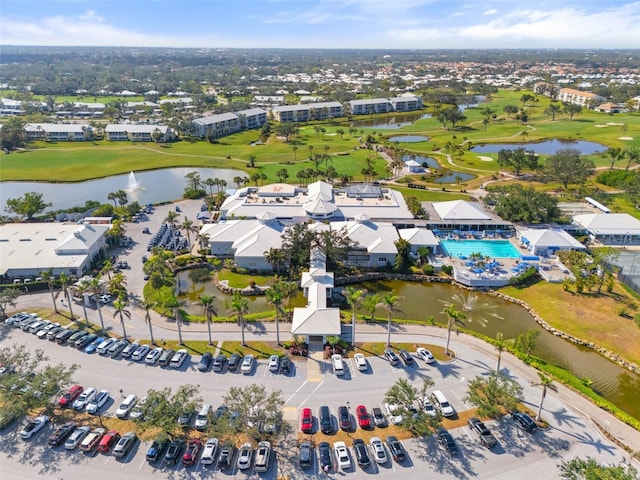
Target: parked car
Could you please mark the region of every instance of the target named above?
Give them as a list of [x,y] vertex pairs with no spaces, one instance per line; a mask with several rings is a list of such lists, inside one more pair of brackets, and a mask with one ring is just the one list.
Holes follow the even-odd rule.
[[137,342],[127,344],[123,350],[122,349],[121,356],[124,358],[130,358],[135,350],[140,346]]
[[80,450],[88,452],[93,451],[97,446],[106,432],[106,428],[96,428],[88,433],[82,441],[79,446]]
[[406,456],[405,450],[402,444],[396,436],[389,436],[386,438],[386,442],[392,457],[396,462],[402,462],[405,460]]
[[161,367],[165,367],[170,365],[170,362],[173,357],[175,353],[175,350],[171,349],[165,349],[160,356],[158,363]]
[[98,414],[99,412],[110,399],[111,398],[109,392],[106,390],[102,390],[97,393],[94,397],[88,404],[86,408],[87,413],[92,414]]
[[251,443],[244,443],[240,448],[238,454],[237,462],[237,466],[239,470],[245,470],[250,468],[251,466],[253,455],[253,449]]
[[456,443],[452,436],[443,426],[437,429],[436,435],[439,441],[445,449],[451,456],[457,454],[458,450]]
[[211,352],[205,352],[201,357],[201,358],[197,366],[197,369],[202,372],[204,372],[208,371],[210,367],[213,360],[213,356]]
[[268,367],[271,372],[278,373],[280,364],[280,360],[279,356],[275,355],[271,355],[268,362]]
[[40,416],[29,420],[20,432],[20,437],[25,440],[30,439],[43,429],[49,421],[49,417],[45,415]]
[[271,450],[271,443],[267,441],[260,441],[256,450],[254,467],[254,471],[259,473],[263,473],[268,471],[270,462]]
[[148,396],[143,396],[136,404],[131,410],[130,415],[129,413],[129,418],[134,421],[143,419],[144,411],[147,401],[148,403]]
[[132,355],[131,354],[131,359],[134,361],[140,361],[146,358],[146,357],[150,350],[150,347],[147,345],[141,345],[135,349]]
[[74,450],[82,441],[91,430],[90,426],[80,426],[72,432],[65,442],[64,448],[68,450]]
[[331,414],[328,406],[321,406],[319,410],[319,420],[320,426],[322,433],[327,434],[333,434],[333,424]]
[[345,431],[350,431],[352,427],[351,420],[350,412],[346,406],[339,406],[338,409],[338,418],[339,424],[341,429]]
[[129,343],[125,340],[119,340],[110,346],[108,350],[107,355],[113,358],[117,358],[128,344]]
[[227,357],[223,354],[218,354],[213,361],[212,371],[216,372],[222,372],[227,361]]
[[519,410],[514,410],[511,414],[511,418],[525,431],[529,433],[533,433],[537,430],[537,426],[533,419],[527,414],[523,412],[517,411]]
[[184,441],[180,439],[174,439],[169,445],[164,456],[163,462],[167,465],[174,465],[178,462],[181,457],[182,451],[184,447]]
[[248,375],[252,373],[253,368],[255,360],[254,356],[250,354],[244,356],[240,369],[241,371],[244,375]]
[[364,440],[360,439],[354,439],[352,444],[355,454],[358,465],[363,468],[367,468],[371,464],[368,450]]
[[148,352],[145,358],[145,364],[150,365],[155,365],[159,360],[163,352],[164,351],[162,347],[156,347]]
[[101,453],[105,453],[109,452],[114,445],[119,441],[120,435],[118,431],[114,430],[111,430],[104,434],[98,444],[97,451]]
[[302,469],[306,469],[311,467],[313,454],[313,447],[309,441],[305,441],[300,444],[298,461],[299,465]]
[[227,469],[231,466],[235,451],[235,447],[232,444],[226,443],[221,448],[219,457],[217,463],[218,468],[221,470]]
[[84,390],[81,385],[74,385],[69,388],[70,389],[60,397],[58,401],[58,405],[63,408],[70,407],[73,403],[80,395]]
[[186,410],[181,413],[177,420],[177,424],[183,428],[188,428],[191,422],[191,420],[195,414],[195,411],[191,410]]
[[116,416],[121,419],[126,418],[129,414],[138,401],[138,397],[134,394],[129,394],[125,399],[119,406],[116,412]]
[[97,351],[97,349],[106,339],[103,337],[96,337],[92,342],[85,346],[84,351],[86,353],[91,354]]
[[385,357],[391,365],[395,366],[399,363],[399,359],[397,355],[393,351],[389,349],[385,349],[384,354]]
[[235,353],[230,356],[228,363],[228,370],[231,371],[235,371],[239,366],[241,362],[242,358],[239,354]]
[[482,445],[488,448],[492,448],[494,446],[498,443],[496,439],[490,431],[483,422],[476,418],[474,416],[468,420],[468,425],[470,430],[476,435],[477,435]]
[[208,426],[211,413],[211,405],[207,404],[203,404],[196,418],[194,426],[197,430],[202,431],[206,430]]
[[83,411],[96,394],[97,390],[93,387],[89,387],[81,393],[73,403],[72,408],[77,411]]
[[108,338],[98,346],[96,350],[99,355],[107,355],[110,347],[117,342],[117,339],[113,338]]
[[366,359],[364,355],[360,353],[356,353],[354,356],[354,361],[356,366],[358,370],[362,371],[366,371],[367,369],[367,363]]
[[289,373],[291,366],[291,361],[289,357],[284,355],[281,359],[280,364],[280,369],[281,373]]
[[197,459],[199,453],[202,446],[202,442],[198,439],[191,439],[188,443],[184,453],[182,457],[182,464],[186,466],[190,466],[194,465]]
[[313,417],[310,408],[303,408],[300,423],[300,428],[303,433],[312,433],[313,427]]
[[216,438],[209,438],[205,443],[201,457],[201,463],[204,465],[210,465],[214,463],[219,444],[219,440]]
[[73,432],[76,428],[76,424],[72,422],[59,426],[58,426],[48,440],[48,445],[51,447],[56,447],[63,443]]
[[113,450],[113,454],[115,458],[122,458],[126,456],[133,447],[137,440],[137,436],[135,432],[127,432],[119,439]]
[[382,441],[379,437],[371,437],[370,442],[371,447],[373,454],[374,459],[378,464],[382,465],[388,462],[388,458],[387,453]]
[[423,360],[428,364],[435,362],[435,359],[432,353],[427,349],[423,347],[418,347],[416,351],[416,355]]
[[382,411],[379,407],[374,407],[372,410],[372,415],[374,420],[375,426],[379,428],[383,428],[387,426],[387,421],[385,416]]
[[321,442],[318,446],[318,450],[320,462],[320,469],[325,473],[330,471],[333,463],[331,457],[331,448],[328,442]]
[[364,405],[360,405],[356,407],[356,415],[359,427],[363,429],[370,429],[372,425],[371,424],[371,420],[368,411]]
[[435,404],[442,414],[442,415],[446,417],[450,417],[455,415],[455,411],[442,392],[438,390],[436,390],[432,393],[431,398],[432,402]]
[[153,463],[161,459],[164,455],[170,443],[168,439],[165,439],[161,441],[154,440],[149,448],[146,453],[146,459],[149,463]]
[[434,418],[438,416],[438,412],[434,405],[427,396],[425,398],[422,403],[423,408],[426,414],[431,417],[435,417]]
[[343,469],[343,470],[348,469],[352,466],[350,457],[345,442],[339,441],[334,443],[334,449],[337,461],[339,467]]
[[413,357],[412,357],[408,351],[404,350],[399,350],[398,355],[405,366],[413,365],[414,363]]
[[388,417],[392,424],[397,425],[401,424],[404,420],[403,416],[399,412],[399,408],[396,404],[385,403],[384,408]]
[[184,363],[188,357],[189,355],[186,349],[180,349],[175,353],[171,359],[170,364],[171,367],[176,368],[181,368]]

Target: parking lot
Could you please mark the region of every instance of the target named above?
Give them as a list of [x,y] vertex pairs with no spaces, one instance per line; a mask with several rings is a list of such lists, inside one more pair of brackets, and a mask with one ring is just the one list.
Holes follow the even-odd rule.
[[[310,407],[314,416],[314,430],[308,437],[315,445],[327,438],[333,447],[333,439],[318,434],[318,408],[328,404],[336,427],[338,406],[349,405],[352,416],[357,405],[364,404],[370,412],[375,406],[382,406],[385,391],[400,377],[418,386],[426,376],[431,378],[458,412],[471,408],[464,402],[467,380],[488,371],[496,360],[451,341],[459,356],[454,362],[429,364],[417,359],[413,366],[393,367],[382,357],[367,357],[368,369],[359,372],[352,359],[345,359],[345,376],[335,376],[328,360],[322,362],[320,381],[308,381],[306,361],[293,361],[293,368],[286,374],[270,372],[267,359],[259,359],[249,375],[238,372],[199,372],[196,367],[199,357],[189,358],[179,369],[163,368],[120,358],[107,358],[39,339],[34,335],[14,329],[7,329],[2,343],[19,342],[33,349],[42,347],[53,362],[78,363],[81,367],[74,377],[83,386],[110,390],[113,400],[106,406],[105,415],[114,415],[122,397],[131,394],[143,396],[148,388],[176,387],[185,384],[197,384],[204,401],[217,407],[230,387],[258,383],[281,391],[285,401],[284,416],[299,431],[298,421],[301,408]],[[417,474],[436,474],[443,478],[527,478],[534,467],[537,477],[558,478],[557,464],[563,458],[588,455],[607,463],[617,463],[624,453],[601,436],[589,421],[553,396],[547,395],[544,416],[552,428],[532,434],[520,430],[509,418],[487,423],[500,444],[489,451],[464,426],[451,431],[459,450],[458,456],[450,457],[433,437],[402,441],[408,457],[403,463],[391,461],[363,469],[359,466],[327,473],[320,472],[317,454],[309,470],[303,471],[298,467],[296,438],[285,438],[278,444],[268,472],[259,474],[260,478],[275,478],[281,474],[290,478],[339,477],[344,475],[359,477],[374,475],[378,478],[408,478]],[[81,452],[47,448],[46,440],[54,428],[49,424],[35,439],[24,441],[17,436],[22,423],[11,427],[0,435],[0,462],[4,478],[78,478],[87,474],[94,478],[145,478],[159,475],[163,477],[244,478],[259,476],[251,471],[239,471],[234,467],[221,472],[214,466],[205,466],[198,460],[193,467],[149,465],[145,458],[149,442],[138,443],[123,460],[101,454],[87,455]],[[528,384],[523,384],[528,405],[535,409],[539,396],[539,389]],[[387,435],[384,428],[375,428],[374,433],[384,441]],[[357,439],[359,432],[357,428],[350,436]],[[355,463],[354,453],[350,447],[351,460]]]

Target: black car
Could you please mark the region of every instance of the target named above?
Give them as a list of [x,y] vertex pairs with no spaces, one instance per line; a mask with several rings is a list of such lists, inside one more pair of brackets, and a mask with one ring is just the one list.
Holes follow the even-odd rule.
[[365,442],[361,439],[353,439],[353,446],[358,464],[363,468],[365,468],[369,466],[371,462]]
[[306,441],[300,445],[299,458],[299,464],[301,468],[306,469],[311,467],[313,454],[313,448],[310,442]]
[[216,372],[220,372],[223,370],[227,360],[227,357],[223,354],[221,354],[216,356],[213,362],[213,371]]
[[445,428],[442,427],[437,430],[436,434],[439,441],[450,455],[454,455],[457,454],[458,450],[457,446],[453,437]]
[[229,371],[233,371],[237,370],[242,360],[242,357],[238,354],[232,354],[228,362],[228,369]]
[[512,419],[525,431],[529,433],[533,433],[537,428],[537,426],[533,419],[527,414],[523,412],[517,411],[519,410],[514,410],[511,414]]
[[231,466],[232,464],[235,448],[232,444],[227,444],[222,446],[218,460],[217,465],[220,470],[225,469]]
[[478,437],[482,445],[488,448],[492,448],[494,446],[498,443],[496,439],[490,431],[483,422],[476,418],[473,417],[468,420],[468,425],[471,431],[475,433]]
[[164,457],[164,463],[167,465],[176,465],[181,458],[182,451],[184,447],[184,441],[180,439],[176,439],[170,443],[168,448]]
[[75,423],[67,423],[56,428],[52,435],[48,438],[48,445],[51,447],[56,447],[63,443],[76,428],[77,427]]
[[321,406],[319,410],[319,417],[320,425],[322,433],[327,434],[333,434],[333,424],[330,411],[328,406]]
[[338,418],[341,429],[345,431],[350,431],[352,427],[351,422],[351,417],[348,408],[345,406],[340,406],[338,409]]
[[386,441],[388,446],[391,454],[393,458],[396,462],[403,462],[406,456],[405,451],[403,446],[400,442],[397,437],[393,436],[387,436]]
[[202,372],[206,372],[208,370],[211,365],[213,359],[213,355],[209,352],[205,352],[202,356],[197,366],[198,370]]
[[415,362],[414,361],[412,357],[408,351],[404,350],[399,350],[398,354],[401,360],[404,364],[406,366],[411,365]]
[[169,439],[165,439],[161,441],[154,441],[148,450],[147,449],[146,458],[148,462],[153,463],[157,461],[162,458],[169,445]]
[[320,464],[320,469],[325,472],[328,472],[332,467],[331,452],[331,448],[328,442],[321,442],[318,447],[319,452]]
[[291,361],[289,357],[287,356],[283,356],[280,360],[280,371],[283,373],[288,373],[290,370],[291,365]]

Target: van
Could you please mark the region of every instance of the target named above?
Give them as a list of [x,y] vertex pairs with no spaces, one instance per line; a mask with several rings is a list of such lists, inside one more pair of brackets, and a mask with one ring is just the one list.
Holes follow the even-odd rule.
[[432,393],[432,399],[433,403],[437,405],[443,416],[448,417],[454,416],[455,412],[453,408],[448,401],[442,392],[437,390]]
[[343,361],[341,355],[337,354],[333,354],[331,358],[334,373],[338,376],[343,376],[344,374],[344,366]]
[[270,442],[265,441],[261,441],[258,445],[257,452],[256,450],[255,464],[254,466],[255,472],[267,472],[269,465],[271,446]]
[[175,353],[175,351],[171,349],[166,349],[168,350],[164,350],[159,359],[158,362],[159,365],[165,367],[169,365],[172,358]]
[[200,431],[204,431],[207,427],[209,422],[211,411],[211,405],[207,404],[203,404],[196,418],[195,423],[195,428]]

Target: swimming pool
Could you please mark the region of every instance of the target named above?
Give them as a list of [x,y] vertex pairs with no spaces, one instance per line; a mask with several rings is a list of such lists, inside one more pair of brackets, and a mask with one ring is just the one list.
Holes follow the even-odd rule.
[[446,254],[452,257],[458,258],[462,256],[468,257],[474,253],[480,253],[485,256],[493,258],[521,258],[520,252],[507,240],[441,240],[440,243]]

